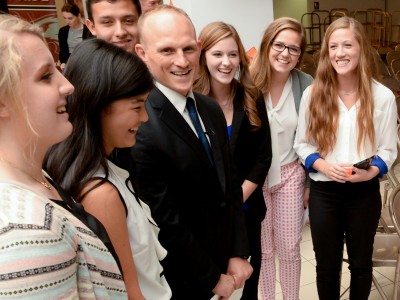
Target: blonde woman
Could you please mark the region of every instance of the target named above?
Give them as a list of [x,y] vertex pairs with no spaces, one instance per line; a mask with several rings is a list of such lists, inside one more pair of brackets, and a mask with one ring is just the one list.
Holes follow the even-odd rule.
[[[128,299],[122,276],[115,261],[99,238],[74,215],[81,217],[85,214],[70,198],[65,196],[55,183],[42,172],[43,159],[47,150],[53,145],[62,141],[71,134],[72,128],[66,109],[67,102],[66,97],[75,91],[73,87],[55,67],[52,55],[47,47],[42,31],[36,26],[12,16],[3,14],[0,18],[0,266],[0,298],[36,299]],[[63,204],[67,204],[66,209],[62,208]]]
[[[396,108],[395,97],[391,91],[376,81],[378,72],[376,67],[374,50],[369,44],[362,25],[353,18],[344,17],[335,21],[328,27],[322,45],[318,67],[313,85],[305,91],[300,109],[298,129],[296,136],[295,148],[310,173],[311,180],[310,203],[310,221],[313,244],[317,265],[317,286],[320,299],[339,299],[343,246],[343,238],[345,237],[351,275],[350,299],[367,300],[371,289],[373,242],[381,210],[380,186],[378,178],[383,176],[391,166],[397,155],[396,140]],[[371,165],[367,165],[362,169],[353,166],[353,164],[373,156]],[[346,172],[346,168],[350,169],[350,174]]]

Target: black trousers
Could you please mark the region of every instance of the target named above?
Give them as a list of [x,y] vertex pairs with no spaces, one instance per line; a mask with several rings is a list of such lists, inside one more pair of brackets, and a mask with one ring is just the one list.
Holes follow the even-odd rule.
[[258,300],[258,284],[261,265],[261,222],[252,215],[245,214],[246,218],[247,231],[248,235],[249,248],[251,256],[250,263],[253,269],[253,273],[250,277],[245,283],[241,300]]
[[370,292],[372,280],[372,255],[374,238],[381,211],[381,200],[379,183],[378,178],[366,182],[354,183],[321,182],[311,181],[309,212],[312,239],[317,265],[317,287],[320,300],[338,300],[340,296],[340,275],[342,263],[344,236],[346,242],[346,246],[349,259],[349,268],[351,273],[350,294],[350,300],[367,300]]

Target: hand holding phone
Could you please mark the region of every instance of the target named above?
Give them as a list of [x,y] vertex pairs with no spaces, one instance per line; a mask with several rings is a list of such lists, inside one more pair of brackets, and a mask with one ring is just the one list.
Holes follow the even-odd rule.
[[355,167],[359,169],[364,169],[366,170],[371,166],[372,160],[374,156],[372,156],[368,158],[354,164],[352,165]]

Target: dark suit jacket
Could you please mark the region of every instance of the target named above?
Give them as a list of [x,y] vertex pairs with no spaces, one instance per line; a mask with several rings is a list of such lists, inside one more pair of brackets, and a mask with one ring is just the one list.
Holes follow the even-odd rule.
[[232,123],[232,128],[230,140],[231,151],[233,155],[235,164],[238,170],[240,181],[248,180],[259,185],[253,193],[247,200],[244,206],[246,213],[252,218],[252,222],[259,223],[264,219],[266,212],[266,208],[264,198],[262,192],[262,188],[272,161],[272,154],[270,130],[267,112],[262,94],[257,100],[256,104],[259,116],[262,122],[261,128],[257,131],[253,131],[243,106],[243,100],[244,94],[242,88],[238,87],[235,95],[234,104],[234,111]]
[[137,135],[137,141],[132,151],[136,166],[136,180],[138,192],[142,199],[148,203],[151,208],[153,216],[160,228],[159,240],[169,253],[163,262],[165,274],[173,293],[173,299],[209,299],[213,296],[211,292],[217,283],[221,274],[226,272],[229,258],[248,255],[247,239],[242,208],[242,193],[239,181],[232,177],[234,172],[227,134],[225,118],[221,110],[214,100],[202,95],[195,93],[197,109],[208,133],[214,158],[215,168],[210,163],[197,137],[181,115],[159,89],[155,88],[149,95],[146,107],[150,120],[141,126]]

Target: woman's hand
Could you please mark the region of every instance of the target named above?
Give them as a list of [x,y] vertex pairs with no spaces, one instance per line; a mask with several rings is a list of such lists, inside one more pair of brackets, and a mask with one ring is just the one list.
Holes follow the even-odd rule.
[[350,181],[350,177],[346,171],[345,167],[351,167],[350,165],[346,164],[333,164],[327,163],[325,160],[325,164],[323,168],[322,167],[322,172],[329,178],[337,182],[344,183],[347,181]]
[[354,170],[355,174],[351,175],[348,181],[353,182],[360,182],[367,181],[375,177],[379,174],[380,171],[378,167],[374,166],[372,166],[367,169],[368,170],[363,169],[359,169],[355,167],[353,167],[353,172]]

